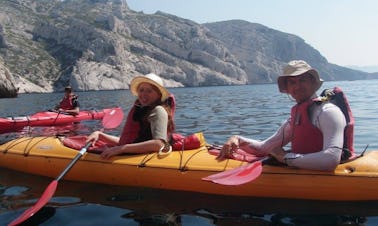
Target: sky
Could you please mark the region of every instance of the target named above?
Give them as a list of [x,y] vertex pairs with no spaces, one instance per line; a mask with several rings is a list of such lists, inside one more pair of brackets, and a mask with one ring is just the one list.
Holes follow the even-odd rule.
[[279,31],[296,35],[304,39],[306,43],[318,50],[329,62],[342,66],[378,66],[378,0],[126,0],[130,9],[136,11],[142,11],[146,14],[152,14],[159,10],[171,14],[200,23],[217,22],[238,19],[260,24]]

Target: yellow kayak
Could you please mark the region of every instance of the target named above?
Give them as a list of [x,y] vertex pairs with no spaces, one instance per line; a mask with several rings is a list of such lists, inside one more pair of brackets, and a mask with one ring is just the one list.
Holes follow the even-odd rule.
[[[109,160],[102,160],[98,154],[87,152],[83,156],[63,178],[68,180],[100,183],[114,185],[143,187],[224,195],[258,197],[301,199],[324,200],[342,200],[346,201],[363,200],[378,200],[378,151],[371,151],[353,161],[339,165],[335,172],[324,172],[298,169],[282,166],[264,165],[261,175],[254,180],[245,184],[234,186],[221,185],[201,179],[216,173],[242,166],[249,163],[230,159],[222,161],[217,161],[214,155],[210,154],[205,146],[194,150],[174,151],[168,155],[160,156],[156,153],[137,155],[128,155],[116,156]],[[0,145],[0,167],[11,169],[27,173],[45,176],[54,178],[58,176],[78,153],[78,150],[72,149],[63,145],[61,138],[53,137],[22,137]]]

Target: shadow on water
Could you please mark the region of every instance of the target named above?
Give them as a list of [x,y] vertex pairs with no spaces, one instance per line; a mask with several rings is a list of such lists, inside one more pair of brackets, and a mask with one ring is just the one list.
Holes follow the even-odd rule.
[[[162,190],[143,188],[114,186],[66,181],[60,181],[56,192],[48,204],[22,225],[163,225],[276,225],[376,225],[378,221],[374,216],[378,216],[378,203],[373,201],[357,202],[343,202],[283,199],[238,197],[213,195],[198,193]],[[0,169],[0,196],[1,200],[0,217],[1,226],[8,223],[18,216],[27,208],[35,203],[51,180],[50,178],[25,174],[5,169]],[[32,189],[20,185],[28,184]]]

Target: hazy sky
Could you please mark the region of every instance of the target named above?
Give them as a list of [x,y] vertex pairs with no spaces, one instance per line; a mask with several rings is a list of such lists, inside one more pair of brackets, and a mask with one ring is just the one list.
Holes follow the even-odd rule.
[[378,65],[378,0],[126,0],[130,8],[135,11],[142,11],[147,14],[155,13],[158,10],[200,23],[224,21],[225,20],[240,19],[255,23],[259,23],[266,26],[284,32],[294,34],[302,38],[309,44],[319,51],[329,62],[344,66],[350,65],[365,66]]

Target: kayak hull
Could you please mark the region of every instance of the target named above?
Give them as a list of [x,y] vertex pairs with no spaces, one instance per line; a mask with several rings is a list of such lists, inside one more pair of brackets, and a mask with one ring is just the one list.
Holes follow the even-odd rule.
[[[212,174],[244,165],[249,163],[232,160],[217,161],[214,155],[209,154],[208,150],[204,147],[195,150],[175,151],[169,155],[160,157],[156,154],[117,156],[109,160],[104,160],[94,153],[85,153],[63,179],[76,181],[100,183],[114,185],[143,187],[224,195],[256,197],[347,201],[378,200],[378,151],[370,151],[362,157],[348,163],[342,164],[333,172],[325,172],[295,169],[287,167],[264,165],[262,174],[255,180],[242,185],[232,186],[221,185],[200,179]],[[78,151],[64,146],[59,138],[50,137],[21,138],[11,141],[0,146],[0,167],[54,178],[60,174],[76,155]]]
[[78,122],[85,120],[101,120],[105,114],[115,109],[118,109],[119,107],[115,108],[107,108],[100,111],[90,110],[92,111],[80,111],[79,114],[74,116],[72,115],[49,111],[43,112],[39,112],[29,116],[14,117],[0,118],[0,134],[2,133],[15,132],[20,130],[25,127],[29,126],[33,127],[44,126],[55,126],[71,124],[71,123]]

